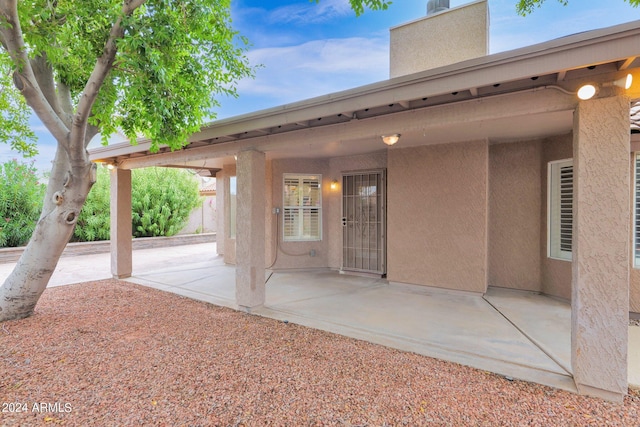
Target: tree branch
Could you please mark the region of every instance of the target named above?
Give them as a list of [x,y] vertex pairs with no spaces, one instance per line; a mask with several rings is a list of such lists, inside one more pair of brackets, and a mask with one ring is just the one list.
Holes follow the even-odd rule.
[[[122,24],[123,17],[131,15],[136,9],[146,2],[146,0],[125,0],[122,9],[122,16],[117,19],[110,31],[109,37],[105,44],[102,55],[98,59],[81,95],[73,122],[71,136],[71,145],[75,147],[79,147],[81,142],[84,147],[85,139],[85,134],[89,117],[91,113],[91,109],[106,78],[113,66],[117,52],[116,41],[124,36],[124,28]],[[73,163],[73,158],[74,154],[71,154]]]
[[69,108],[65,110],[57,93],[52,67],[47,60],[46,54],[43,53],[31,59],[31,66],[33,70],[35,78],[44,96],[56,114],[65,124],[68,128],[71,123],[70,117],[73,112],[72,108],[69,104]]
[[73,113],[73,108],[71,96],[71,91],[69,87],[64,83],[58,80],[56,84],[57,88],[57,95],[62,111],[67,112],[70,117]]
[[5,21],[4,25],[0,25],[0,37],[4,46],[16,67],[14,74],[14,83],[29,105],[58,142],[64,143],[69,135],[69,129],[56,113],[48,101],[38,83],[28,57],[28,52],[23,39],[17,9],[17,0],[0,0],[0,13]]

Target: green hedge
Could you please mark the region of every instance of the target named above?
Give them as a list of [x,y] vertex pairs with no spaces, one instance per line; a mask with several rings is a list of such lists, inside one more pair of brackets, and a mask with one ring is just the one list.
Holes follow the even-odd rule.
[[[179,232],[185,225],[193,209],[201,205],[202,199],[199,195],[199,185],[192,173],[186,170],[166,168],[147,168],[132,170],[132,227],[134,237],[172,236]],[[98,180],[91,190],[79,218],[74,235],[76,241],[84,241],[105,240],[109,239],[110,229],[109,209],[110,193],[109,174],[107,170],[99,167]]]
[[41,212],[46,186],[39,182],[33,162],[28,164],[19,162],[15,159],[0,165],[0,247],[12,247],[21,246],[27,243],[31,236]]

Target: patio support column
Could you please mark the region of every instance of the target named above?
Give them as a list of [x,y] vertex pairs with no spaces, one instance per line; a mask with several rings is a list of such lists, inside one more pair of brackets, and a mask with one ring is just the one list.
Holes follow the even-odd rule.
[[111,262],[111,272],[114,278],[126,278],[131,276],[132,272],[132,222],[131,181],[131,170],[120,169],[116,167],[110,171],[110,240]]
[[227,230],[225,229],[226,225],[225,218],[225,211],[226,207],[224,202],[225,200],[225,195],[228,190],[225,184],[225,176],[224,172],[220,171],[216,173],[216,251],[218,255],[224,255],[224,246]]
[[237,160],[237,199],[236,234],[236,301],[240,309],[250,312],[254,308],[262,306],[265,301],[265,198],[266,187],[265,182],[265,153],[251,150],[238,153]]
[[574,178],[573,184],[572,307],[572,366],[574,378],[579,393],[621,402],[627,391],[627,365],[629,286],[630,216],[630,135],[629,122],[630,100],[623,95],[580,102],[574,114],[573,158]]

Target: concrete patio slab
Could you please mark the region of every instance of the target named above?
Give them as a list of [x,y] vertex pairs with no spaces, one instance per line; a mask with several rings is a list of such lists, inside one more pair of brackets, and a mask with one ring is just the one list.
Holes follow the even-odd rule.
[[[336,333],[399,349],[455,362],[504,375],[576,391],[570,373],[570,308],[568,304],[532,293],[491,288],[484,297],[413,286],[389,284],[384,280],[367,277],[344,275],[328,270],[305,271],[267,272],[266,305],[253,313]],[[235,308],[235,267],[224,264],[222,258],[215,255],[215,243],[139,250],[133,253],[133,276],[129,281],[226,307]],[[49,285],[56,286],[110,277],[110,254],[62,257]],[[629,327],[629,384],[640,388],[640,327]],[[0,280],[5,279],[16,263],[0,264]]]
[[[441,358],[512,377],[541,383],[568,390],[575,391],[571,376],[533,343],[481,297],[417,287],[388,285],[385,281],[337,274],[336,272],[312,272],[273,274],[267,286],[267,303],[256,314],[297,323],[429,356]],[[293,287],[296,276],[299,284]],[[326,281],[332,284],[325,288]]]
[[510,322],[530,340],[550,357],[568,373],[572,373],[571,366],[571,308],[570,304],[531,292],[497,288],[490,288],[483,298],[501,313]]

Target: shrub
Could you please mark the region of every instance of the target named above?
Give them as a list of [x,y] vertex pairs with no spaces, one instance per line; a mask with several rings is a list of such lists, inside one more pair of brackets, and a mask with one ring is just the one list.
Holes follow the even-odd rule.
[[21,163],[15,159],[0,165],[0,246],[7,247],[16,247],[26,244],[30,239],[41,212],[46,186],[38,181],[33,161],[29,164]]
[[[197,180],[186,170],[166,168],[148,168],[132,170],[132,227],[134,237],[171,236],[180,231],[187,221],[192,210],[201,204]],[[109,214],[110,194],[109,173],[105,170],[99,167],[98,180],[94,185],[79,217],[75,232],[75,240],[82,241],[105,240],[110,239],[110,218]]]
[[106,169],[99,167],[96,182],[92,187],[78,218],[74,232],[74,241],[85,241],[110,240],[110,182],[109,173]]
[[133,233],[135,237],[171,236],[177,234],[185,225],[193,209],[201,205],[202,201],[199,195],[199,185],[195,178],[186,170],[167,168],[147,168],[133,171],[132,180],[132,207]]

